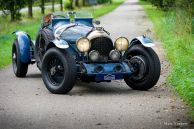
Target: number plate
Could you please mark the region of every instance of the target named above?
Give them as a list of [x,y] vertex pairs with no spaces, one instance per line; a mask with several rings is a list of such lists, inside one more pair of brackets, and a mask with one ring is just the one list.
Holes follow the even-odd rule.
[[115,80],[115,75],[109,74],[104,76],[104,80]]

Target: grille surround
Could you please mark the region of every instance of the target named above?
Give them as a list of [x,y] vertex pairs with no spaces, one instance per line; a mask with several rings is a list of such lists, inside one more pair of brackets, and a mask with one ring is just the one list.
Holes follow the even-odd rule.
[[108,60],[109,58],[109,54],[112,49],[113,51],[114,46],[113,48],[113,44],[112,40],[106,37],[97,37],[91,40],[91,47],[89,52],[93,50],[97,50],[99,52],[100,56],[100,57],[99,61],[103,62]]

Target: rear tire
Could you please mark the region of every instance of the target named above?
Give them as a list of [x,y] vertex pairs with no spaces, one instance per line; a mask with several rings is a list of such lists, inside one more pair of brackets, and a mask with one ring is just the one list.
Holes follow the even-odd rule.
[[64,94],[69,92],[73,87],[75,83],[76,79],[76,65],[75,61],[71,56],[69,53],[64,50],[62,51],[56,48],[50,48],[45,54],[43,58],[42,67],[42,78],[46,87],[51,93],[60,94]]
[[17,77],[25,77],[27,73],[28,67],[28,63],[25,63],[21,62],[20,52],[19,45],[17,40],[16,39],[12,46],[12,65],[14,73]]
[[126,59],[129,60],[130,64],[135,69],[135,73],[132,75],[128,77],[125,77],[124,79],[127,85],[133,89],[138,90],[147,90],[151,88],[156,84],[159,79],[160,74],[160,70],[161,68],[159,59],[157,55],[152,48],[144,47],[144,46],[140,44],[136,44],[129,48],[126,52]]

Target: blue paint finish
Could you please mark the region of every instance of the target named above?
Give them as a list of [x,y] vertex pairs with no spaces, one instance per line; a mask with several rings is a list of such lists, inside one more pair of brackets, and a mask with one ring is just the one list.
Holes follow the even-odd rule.
[[88,26],[93,27],[93,18],[75,18],[75,23],[84,25]]
[[80,56],[78,51],[71,45],[73,44],[69,44],[69,48],[65,49],[67,51],[72,55],[72,58],[73,56],[75,60],[79,61],[80,60]]
[[52,25],[54,31],[57,27],[58,27],[65,24],[69,24],[70,23],[70,19],[60,18],[62,19],[53,19],[52,21]]
[[92,27],[90,27],[83,25],[76,25],[73,27],[71,27],[66,30],[61,34],[61,38],[64,40],[65,40],[69,43],[73,43],[75,44],[77,39],[82,38],[80,37],[85,37],[92,29]]
[[[116,78],[112,78],[110,77],[110,80],[124,79],[122,78],[126,75],[131,75],[133,73],[130,69],[128,65],[124,62],[121,63],[108,63],[104,64],[103,62],[103,64],[99,63],[93,63],[91,64],[83,63],[83,65],[87,72],[86,71],[86,75],[91,76],[95,76],[96,81],[103,81],[105,76],[114,75],[115,77]],[[117,66],[121,66],[122,70],[123,71],[118,72],[114,71],[114,68]],[[98,74],[95,70],[96,67],[100,67],[99,66],[103,68],[103,71],[99,73]]]
[[130,68],[127,63],[123,62],[122,63],[123,67],[125,68],[126,72],[129,71],[131,71],[132,72]]
[[[105,81],[105,77],[106,78],[108,78],[106,80],[118,80],[123,79],[126,74],[127,76],[127,73],[113,73],[109,74],[101,73],[102,74],[98,74],[95,76],[95,80],[98,81]],[[109,78],[106,77],[108,76]]]
[[20,55],[20,60],[24,63],[29,63],[31,61],[30,52],[30,43],[31,41],[28,35],[26,35],[28,34],[22,31],[17,31],[15,32],[14,32],[17,37],[18,45],[19,43]]
[[76,44],[69,44],[69,45],[71,49],[70,50],[78,55],[81,54],[77,48]]
[[[53,29],[55,29],[60,26],[66,24],[70,24],[70,19],[68,18],[62,18],[58,19],[52,19],[52,25]],[[76,24],[83,25],[91,27],[93,27],[93,18],[75,18],[73,24],[75,21]]]
[[143,36],[143,39],[145,43],[153,43],[153,40],[151,38]]

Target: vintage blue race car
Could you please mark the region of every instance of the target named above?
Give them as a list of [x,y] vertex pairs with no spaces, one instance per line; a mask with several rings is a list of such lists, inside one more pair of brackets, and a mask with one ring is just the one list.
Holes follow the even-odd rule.
[[145,36],[135,37],[130,43],[126,37],[118,37],[114,42],[111,38],[109,32],[102,27],[95,27],[95,24],[100,24],[100,21],[96,21],[91,17],[79,17],[79,12],[67,12],[69,13],[57,14],[49,14],[44,17],[35,42],[33,42],[28,34],[22,31],[15,31],[16,39],[13,44],[12,51],[12,57],[13,71],[17,77],[24,77],[26,76],[29,64],[36,63],[42,74],[42,78],[48,90],[53,93],[67,93],[72,89],[77,79],[86,82],[111,82],[111,80],[117,80],[124,79],[127,85],[136,90],[147,90],[153,87],[158,81],[160,74],[160,62],[158,57],[151,47],[154,45],[151,39]]

